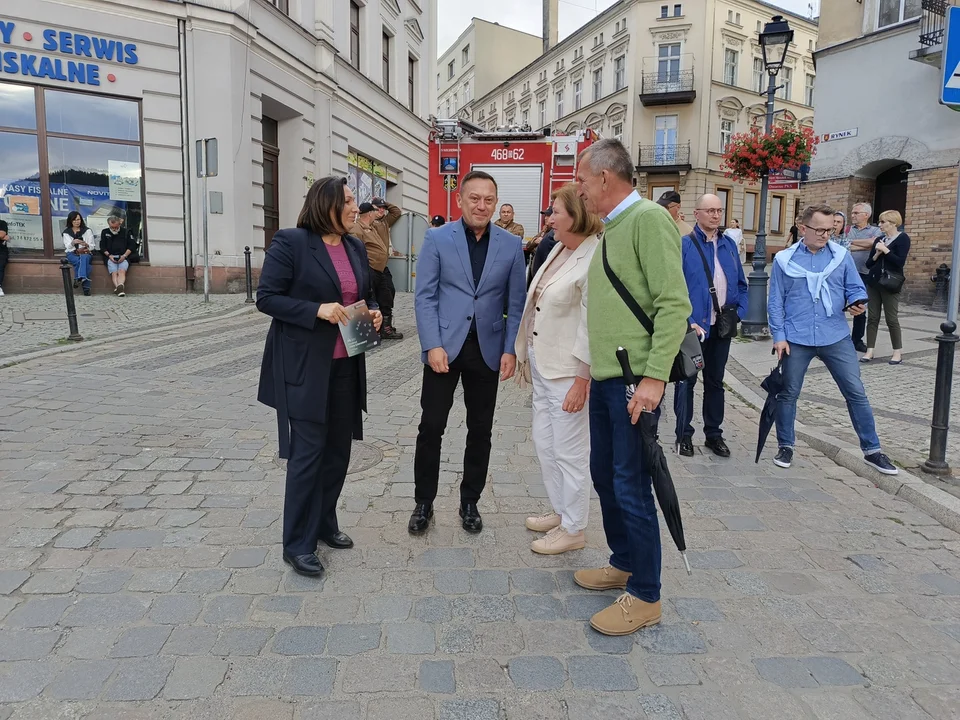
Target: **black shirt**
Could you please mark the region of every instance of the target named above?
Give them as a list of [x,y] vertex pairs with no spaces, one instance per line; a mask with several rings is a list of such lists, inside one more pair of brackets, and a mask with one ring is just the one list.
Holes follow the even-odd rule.
[[[465,222],[461,220],[464,229],[468,250],[470,256],[475,289],[479,285],[488,252],[491,231],[489,223],[479,241],[473,230],[467,226]],[[474,316],[471,320],[471,332],[476,333],[476,319]]]
[[544,236],[538,245],[531,264],[530,281],[534,277],[547,258],[550,252],[557,242],[555,238],[553,229],[550,229]]
[[107,252],[112,256],[121,256],[129,250],[132,252],[135,246],[129,233],[125,228],[121,227],[115,235],[109,228],[105,229],[101,232],[100,247],[100,253]]

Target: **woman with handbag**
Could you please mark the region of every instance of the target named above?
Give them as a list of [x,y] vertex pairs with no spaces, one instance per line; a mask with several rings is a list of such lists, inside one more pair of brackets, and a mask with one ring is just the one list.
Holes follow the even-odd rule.
[[888,365],[898,365],[902,363],[902,336],[898,318],[899,294],[905,281],[903,270],[911,245],[910,237],[898,229],[903,223],[900,212],[890,210],[879,214],[879,225],[884,236],[876,239],[866,263],[868,300],[867,343],[868,348],[860,361],[865,363],[873,360],[882,307],[891,339],[893,353]]
[[589,395],[590,359],[586,320],[587,274],[603,226],[599,217],[588,212],[574,185],[567,184],[555,192],[552,219],[557,243],[530,284],[515,347],[519,366],[518,381],[533,380],[533,439],[553,513],[525,519],[527,529],[548,534],[532,542],[531,549],[538,554],[554,555],[584,547],[590,495],[590,476],[589,412],[584,409]]

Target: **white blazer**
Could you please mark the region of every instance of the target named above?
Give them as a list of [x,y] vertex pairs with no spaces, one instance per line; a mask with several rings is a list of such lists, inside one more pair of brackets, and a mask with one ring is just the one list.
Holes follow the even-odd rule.
[[526,362],[528,358],[527,339],[529,326],[536,315],[535,332],[533,343],[538,371],[545,379],[576,377],[581,362],[591,364],[587,328],[587,278],[590,262],[599,243],[598,235],[591,235],[579,246],[546,284],[535,307],[533,300],[537,286],[545,271],[565,247],[559,241],[530,284],[515,347],[518,362]]

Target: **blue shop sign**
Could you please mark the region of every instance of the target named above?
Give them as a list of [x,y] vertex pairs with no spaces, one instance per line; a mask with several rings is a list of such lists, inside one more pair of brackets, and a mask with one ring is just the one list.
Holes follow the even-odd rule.
[[[98,87],[101,83],[99,63],[51,57],[23,50],[0,52],[0,74],[15,75],[37,78],[43,78]],[[41,31],[42,50],[96,60],[135,66],[139,61],[136,44],[79,33],[46,28]],[[0,45],[12,45],[16,23],[0,20]],[[34,35],[29,32],[22,32],[24,43],[34,42]],[[112,83],[115,79],[112,74],[106,78]]]

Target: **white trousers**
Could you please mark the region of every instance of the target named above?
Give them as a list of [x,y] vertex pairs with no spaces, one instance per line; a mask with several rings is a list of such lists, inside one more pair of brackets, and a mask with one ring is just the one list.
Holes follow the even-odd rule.
[[563,526],[570,534],[584,530],[588,522],[590,485],[589,472],[590,453],[589,436],[589,412],[587,404],[579,413],[566,413],[562,408],[567,393],[573,385],[575,378],[547,379],[539,375],[533,349],[529,346],[528,351],[533,386],[532,419],[533,440],[547,493],[555,512],[561,516]]

